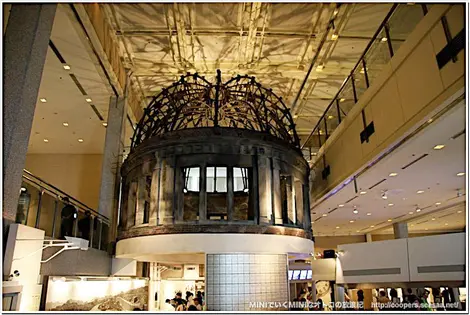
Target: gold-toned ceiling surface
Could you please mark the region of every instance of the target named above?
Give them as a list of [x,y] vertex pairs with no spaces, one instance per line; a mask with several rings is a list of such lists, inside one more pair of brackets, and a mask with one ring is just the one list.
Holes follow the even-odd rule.
[[[391,4],[343,4],[337,9],[335,4],[313,3],[165,3],[130,4],[105,4],[106,17],[114,29],[120,48],[121,56],[130,70],[133,81],[146,96],[153,96],[188,72],[197,72],[212,81],[217,69],[222,70],[224,81],[237,74],[247,74],[255,76],[256,80],[283,98],[287,106],[291,107],[297,95],[301,91],[295,108],[291,108],[299,134],[309,134],[321,115],[353,67],[390,8]],[[332,18],[334,22],[321,49],[318,48]],[[302,83],[315,56],[314,68],[303,87]]]

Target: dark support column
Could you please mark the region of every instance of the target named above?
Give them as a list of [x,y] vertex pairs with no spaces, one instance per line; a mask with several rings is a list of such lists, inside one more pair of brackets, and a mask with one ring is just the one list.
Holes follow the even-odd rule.
[[156,166],[153,170],[152,174],[152,178],[150,192],[150,200],[149,221],[149,225],[158,225],[158,219],[159,199],[160,201],[159,194],[160,179],[161,177],[161,161],[157,158]]
[[273,176],[272,180],[273,184],[272,183],[273,195],[273,210],[274,224],[280,224],[280,226],[283,222],[282,212],[281,195],[281,190],[280,169],[281,167],[279,159],[275,158],[273,158]]
[[6,238],[9,224],[14,222],[16,218],[17,205],[21,187],[22,173],[25,163],[32,123],[40,84],[57,4],[24,4],[12,4],[7,26],[5,31],[3,50],[4,54],[3,93],[3,202],[3,213],[4,241]]
[[[123,134],[126,116],[126,98],[111,96],[109,102],[108,117],[106,129],[106,133],[103,154],[98,212],[108,218],[111,224],[109,231],[109,240],[114,241],[117,231],[117,220],[119,202],[120,174],[119,173],[122,162],[122,155],[124,144]],[[138,201],[140,196],[138,192]],[[137,209],[140,209],[138,205]]]
[[259,176],[258,181],[259,193],[260,217],[259,215],[260,224],[271,224],[272,208],[272,200],[271,183],[272,179],[271,172],[271,162],[269,158],[265,156],[258,156],[258,172]]
[[232,221],[233,220],[234,202],[234,186],[233,171],[233,167],[231,166],[227,168],[227,205],[228,221]]
[[253,200],[254,212],[255,216],[254,216],[256,224],[260,224],[260,214],[259,193],[259,189],[258,182],[259,184],[258,165],[258,157],[255,153],[255,155],[252,155],[252,162],[253,178],[252,183],[253,183],[252,187],[249,188],[253,190]]
[[200,183],[199,188],[200,186],[199,205],[199,222],[205,222],[207,219],[207,208],[206,181],[206,166],[205,164],[200,167]]
[[175,199],[175,221],[183,222],[184,200],[183,190],[184,186],[184,175],[181,168],[179,167],[175,167],[175,189],[174,193]]
[[405,222],[398,222],[400,223],[395,223],[393,224],[394,236],[395,239],[406,238],[408,238],[408,230],[407,223]]

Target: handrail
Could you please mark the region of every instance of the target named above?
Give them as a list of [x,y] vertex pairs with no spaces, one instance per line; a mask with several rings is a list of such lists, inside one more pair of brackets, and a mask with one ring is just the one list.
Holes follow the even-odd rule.
[[71,201],[80,208],[90,211],[93,215],[100,218],[104,221],[109,224],[110,221],[109,218],[99,213],[93,209],[63,191],[55,186],[47,182],[23,168],[23,178],[24,178],[36,184],[41,188],[50,192],[57,195],[61,195],[63,197],[68,197],[70,201]]
[[395,3],[390,10],[376,31],[360,57],[358,61],[348,76],[343,82],[335,96],[333,98],[331,102],[325,110],[305,142],[301,145],[301,149],[304,149],[305,146],[309,141],[319,126],[319,124],[323,122],[328,112],[331,108],[342,92],[346,85],[348,83],[359,66],[362,63],[365,56],[368,52],[373,43],[376,41],[379,34],[383,30],[398,6],[398,3]]

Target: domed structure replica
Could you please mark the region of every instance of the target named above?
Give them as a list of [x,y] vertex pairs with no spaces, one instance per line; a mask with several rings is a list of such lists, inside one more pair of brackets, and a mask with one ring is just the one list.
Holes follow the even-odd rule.
[[[213,83],[197,74],[188,74],[153,98],[133,134],[131,151],[122,168],[122,199],[116,256],[136,259],[140,261],[194,263],[205,265],[205,291],[208,310],[232,310],[234,305],[241,305],[236,310],[249,310],[249,301],[288,301],[287,275],[288,257],[308,256],[313,250],[308,191],[308,164],[302,156],[294,123],[289,110],[278,96],[248,76],[237,76],[222,84],[220,70]],[[261,287],[258,299],[252,298],[250,288],[243,285],[252,282],[252,277],[241,277],[236,284],[230,279],[242,269],[245,275],[255,274]],[[229,285],[238,289],[224,292],[220,292],[220,288]],[[240,296],[235,303],[227,297]]]

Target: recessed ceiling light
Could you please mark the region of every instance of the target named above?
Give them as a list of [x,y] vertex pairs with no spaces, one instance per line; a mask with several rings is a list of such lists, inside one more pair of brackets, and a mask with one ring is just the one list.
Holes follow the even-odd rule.
[[411,224],[412,228],[414,225],[415,224]]
[[333,33],[331,37],[331,40],[337,40],[338,38],[338,34],[334,33]]
[[338,207],[340,207],[340,208],[345,206],[343,205],[345,204],[339,204]]
[[337,226],[336,225],[336,229],[339,229],[341,227]]
[[318,65],[316,69],[317,72],[322,72],[324,67],[323,65]]
[[420,190],[416,192],[418,193],[416,194],[420,194],[424,193],[424,191]]
[[358,210],[354,210],[353,212],[354,214],[358,214]]
[[393,172],[389,174],[390,177],[394,177],[398,175],[399,174]]
[[361,191],[360,194],[363,195],[367,193],[366,191]]
[[429,228],[425,228],[426,232],[428,229]]
[[63,122],[63,126],[66,127],[70,126],[69,125],[68,122]]
[[313,156],[316,156],[318,154],[316,153],[312,153]]
[[361,231],[357,230],[356,233],[359,233]]
[[372,225],[369,227],[373,228],[376,226]]
[[386,37],[382,37],[381,40],[383,42],[387,42],[388,40],[388,38]]
[[66,70],[70,70],[71,68],[69,65],[65,64],[64,63],[63,68]]
[[393,206],[394,204],[393,203],[389,203],[388,206]]
[[463,212],[460,210],[456,212],[459,214]]
[[294,119],[298,118],[298,115],[294,115],[293,117]]
[[351,223],[352,223],[356,222],[353,220],[348,221]]
[[372,213],[367,213],[367,216],[370,216],[371,214]]
[[47,102],[47,99],[45,98],[40,98],[40,102],[45,103]]
[[84,143],[84,140],[80,138],[79,140],[78,138],[78,142],[82,143],[83,141]]
[[45,138],[42,140],[46,143],[48,143],[50,141],[46,138]]
[[428,123],[434,122],[433,121],[433,119],[431,117],[428,121]]
[[393,220],[391,219],[386,220],[389,222],[390,222]]
[[105,122],[102,123],[103,126],[107,127],[108,124]]
[[441,202],[437,202],[434,204],[438,205],[441,205]]
[[422,210],[418,208],[417,210],[416,208],[416,212],[420,212]]
[[464,172],[460,172],[455,175],[459,176],[463,176],[466,174]]
[[321,216],[325,217],[329,214],[324,214]]
[[343,102],[346,100],[343,98],[342,98],[338,101]]
[[445,223],[445,226],[448,226],[448,223]]
[[335,117],[331,115],[330,116],[329,114],[328,119],[333,119]]
[[86,100],[86,102],[90,103],[93,101],[91,100],[93,99],[89,98],[84,99]]
[[434,146],[434,148],[432,149],[436,150],[440,150],[444,148],[446,146],[442,144],[441,144]]
[[410,211],[409,214],[411,215],[415,212],[412,211]]
[[437,218],[432,218],[432,221],[435,221],[436,219]]

